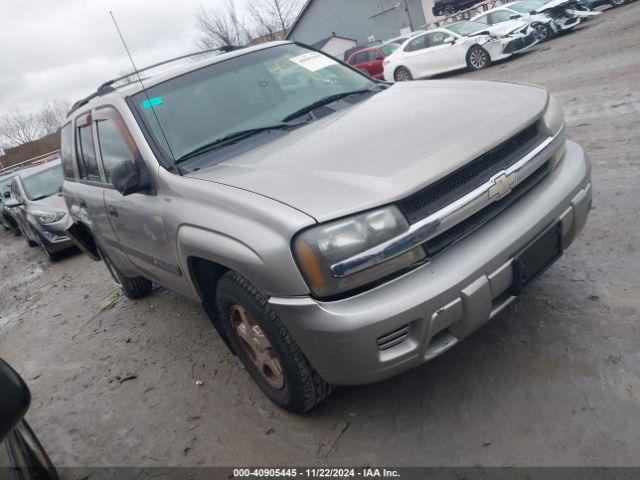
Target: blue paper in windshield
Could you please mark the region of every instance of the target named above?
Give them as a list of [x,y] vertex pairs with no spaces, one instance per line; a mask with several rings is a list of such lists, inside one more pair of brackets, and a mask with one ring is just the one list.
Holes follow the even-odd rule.
[[162,97],[153,97],[151,98],[145,99],[142,103],[142,107],[145,109],[152,108],[163,104],[163,100]]

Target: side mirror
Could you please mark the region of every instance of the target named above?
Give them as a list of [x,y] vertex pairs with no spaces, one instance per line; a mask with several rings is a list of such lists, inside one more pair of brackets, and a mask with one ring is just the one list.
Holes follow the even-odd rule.
[[150,186],[150,180],[148,174],[144,170],[139,168],[136,164],[130,161],[124,161],[116,166],[111,173],[111,180],[114,187],[124,196],[134,193],[148,190]]
[[522,15],[518,14],[513,14],[510,18],[510,19],[515,20],[522,18]]
[[4,360],[0,359],[0,392],[3,392],[0,396],[0,412],[3,412],[0,416],[0,441],[2,441],[6,436],[25,415],[30,404],[31,398],[30,392],[24,381],[17,372],[10,367]]
[[21,205],[18,201],[12,198],[8,198],[10,199],[6,200],[3,202],[5,207],[9,208],[13,208],[17,207]]
[[450,36],[446,38],[445,38],[443,43],[446,44],[455,44],[455,37],[451,36]]
[[538,13],[538,12],[534,10],[534,11],[529,12],[530,15],[537,15]]
[[9,198],[11,197],[10,192],[11,191],[7,191],[3,192],[3,197],[8,199]]

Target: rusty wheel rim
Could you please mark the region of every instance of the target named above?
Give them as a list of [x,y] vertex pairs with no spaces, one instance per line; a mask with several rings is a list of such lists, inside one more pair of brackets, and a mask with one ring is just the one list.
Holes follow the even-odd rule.
[[278,390],[284,388],[284,373],[280,362],[275,351],[261,328],[258,324],[253,315],[240,305],[234,304],[230,310],[231,323],[239,339],[242,346],[251,360],[267,383]]

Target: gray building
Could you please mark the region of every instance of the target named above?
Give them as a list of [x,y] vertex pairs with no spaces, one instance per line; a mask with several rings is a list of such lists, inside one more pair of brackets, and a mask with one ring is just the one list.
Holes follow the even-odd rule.
[[334,35],[355,39],[360,44],[366,44],[369,38],[373,37],[377,40],[385,40],[399,35],[401,30],[408,29],[414,26],[421,26],[426,23],[421,0],[308,0],[294,24],[287,34],[286,38],[308,44],[312,44]]

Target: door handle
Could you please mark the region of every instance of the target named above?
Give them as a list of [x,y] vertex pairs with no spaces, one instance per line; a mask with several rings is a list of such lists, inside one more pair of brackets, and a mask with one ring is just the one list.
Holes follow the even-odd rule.
[[87,208],[87,204],[85,200],[83,199],[82,198],[79,202],[80,207],[85,208]]
[[108,209],[108,214],[113,217],[119,217],[117,208],[113,206],[109,206]]

